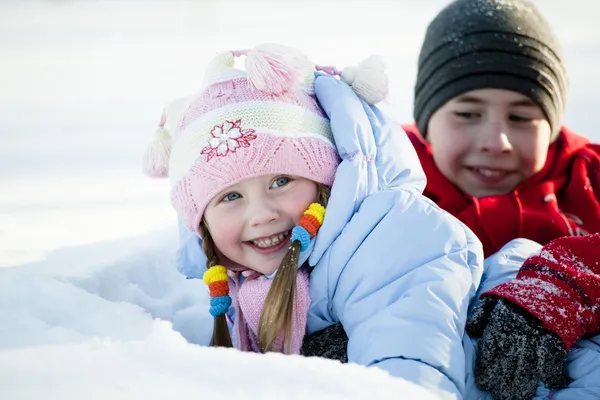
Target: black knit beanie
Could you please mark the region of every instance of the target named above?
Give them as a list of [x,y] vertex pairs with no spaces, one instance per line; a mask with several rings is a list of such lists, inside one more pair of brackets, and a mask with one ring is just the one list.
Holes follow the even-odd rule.
[[537,103],[545,113],[555,138],[560,128],[560,123],[564,109],[567,83],[560,45],[549,24],[536,7],[529,0],[457,0],[445,7],[429,25],[419,57],[418,72],[414,96],[414,117],[420,133],[426,137],[428,122],[433,113],[451,99],[468,91],[487,88],[506,89],[524,94]]

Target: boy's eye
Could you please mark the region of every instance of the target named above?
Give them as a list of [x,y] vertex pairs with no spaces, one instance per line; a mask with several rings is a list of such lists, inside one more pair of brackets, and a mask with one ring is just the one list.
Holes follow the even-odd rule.
[[288,177],[279,177],[273,182],[271,186],[272,188],[284,186],[288,184],[290,182],[290,178]]
[[529,117],[516,115],[510,115],[509,118],[512,122],[523,123],[531,122],[533,119]]
[[454,112],[455,116],[456,116],[462,119],[474,119],[480,116],[480,114],[472,112]]
[[236,192],[232,192],[223,197],[222,201],[233,201],[238,199],[242,197],[241,196],[240,194]]

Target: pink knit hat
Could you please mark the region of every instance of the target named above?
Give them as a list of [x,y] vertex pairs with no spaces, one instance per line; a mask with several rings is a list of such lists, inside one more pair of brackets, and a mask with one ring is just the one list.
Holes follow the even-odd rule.
[[[245,179],[268,174],[287,174],[303,177],[331,187],[340,160],[334,144],[329,122],[317,102],[313,87],[315,66],[302,54],[293,48],[274,44],[264,44],[251,50],[222,52],[209,64],[201,90],[195,95],[175,102],[165,109],[156,140],[145,154],[145,169],[147,174],[154,177],[170,177],[172,205],[190,230],[199,234],[199,226],[206,204],[220,191]],[[235,58],[246,55],[245,72],[234,67]],[[172,118],[176,118],[172,143],[165,125]]]

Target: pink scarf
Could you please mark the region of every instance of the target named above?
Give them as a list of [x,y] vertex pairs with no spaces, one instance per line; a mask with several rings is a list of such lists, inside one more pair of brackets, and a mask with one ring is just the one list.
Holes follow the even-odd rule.
[[[239,272],[229,272],[234,281],[230,280],[230,294],[236,309],[234,328],[237,336],[238,348],[243,351],[262,352],[258,344],[258,326],[264,302],[273,280],[262,277],[248,276],[240,286],[239,281]],[[306,331],[307,315],[310,303],[308,268],[300,268],[297,273],[296,284],[296,290],[294,298],[293,326],[290,350],[291,354],[299,354]],[[279,336],[274,345],[274,351],[283,352],[283,339]]]

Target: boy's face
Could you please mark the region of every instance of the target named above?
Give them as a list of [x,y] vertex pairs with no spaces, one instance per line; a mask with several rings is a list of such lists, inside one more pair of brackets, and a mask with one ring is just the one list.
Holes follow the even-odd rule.
[[464,192],[475,197],[480,197],[509,193],[521,183],[542,169],[545,163],[551,136],[551,128],[541,108],[526,96],[512,91],[497,89],[482,89],[465,93],[452,99],[434,113],[430,119],[427,132],[427,139],[431,145],[434,161],[443,174]]
[[227,266],[241,266],[266,275],[272,274],[279,266],[290,244],[291,231],[308,207],[317,198],[317,186],[315,182],[304,178],[281,175],[266,175],[247,179],[226,189],[214,197],[207,206],[204,213],[204,219],[211,235],[221,262]]

